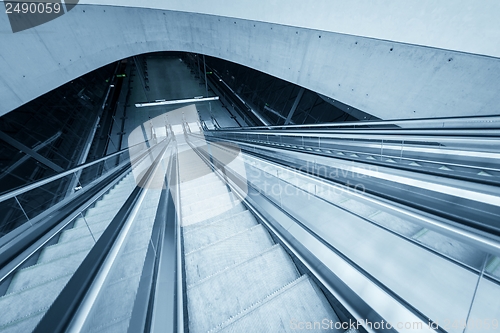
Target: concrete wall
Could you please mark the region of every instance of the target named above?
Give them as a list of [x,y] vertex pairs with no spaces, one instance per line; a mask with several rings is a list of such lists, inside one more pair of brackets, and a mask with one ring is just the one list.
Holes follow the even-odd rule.
[[194,0],[150,0],[146,1],[136,0],[81,0],[80,3],[148,8],[206,14],[264,22],[379,39],[477,54],[500,57],[500,32],[500,2],[496,0],[403,0],[316,0],[312,1],[288,0],[262,0],[244,1],[212,0],[208,1]]
[[[187,51],[210,55],[245,65],[294,83],[345,103],[383,119],[496,114],[500,103],[500,96],[497,92],[500,79],[500,58],[465,53],[345,34],[332,31],[343,26],[348,30],[373,37],[401,39],[406,35],[397,28],[412,15],[409,9],[396,26],[384,22],[378,29],[370,30],[377,18],[375,12],[364,21],[365,27],[357,32],[347,21],[360,22],[363,13],[374,5],[359,6],[360,12],[356,14],[341,6],[335,7],[333,1],[328,8],[325,0],[318,1],[315,7],[304,2],[293,8],[289,1],[259,1],[246,6],[247,12],[243,11],[241,6],[220,0],[203,3],[176,0],[167,3],[172,10],[81,4],[65,15],[41,26],[12,35],[5,13],[0,16],[0,115],[5,113],[85,73],[111,62],[137,54],[155,51]],[[409,35],[404,41],[425,45],[446,45],[450,48],[499,56],[497,39],[488,41],[496,46],[488,50],[485,43],[465,43],[467,39],[459,36],[454,40],[447,29],[448,39],[432,34]],[[489,30],[479,22],[475,29],[483,29],[488,36],[498,36],[498,30],[492,22]],[[486,17],[497,8],[487,1],[491,6],[480,12]],[[329,23],[329,13],[336,18],[343,17],[344,23]],[[194,13],[199,6],[201,12],[213,13],[220,11],[224,16]],[[151,0],[147,6],[164,5],[165,1]],[[448,21],[458,26],[457,14],[452,14]],[[135,4],[138,0],[119,0],[122,5]],[[304,27],[307,22],[312,26],[329,31],[314,30]],[[421,20],[425,11],[417,11],[416,18]],[[394,1],[380,0],[377,4],[392,3],[397,7]],[[422,7],[430,8],[429,2],[424,1]],[[441,5],[436,7],[438,12],[445,10]],[[443,13],[431,17],[449,17]],[[300,9],[304,14],[300,22]]]

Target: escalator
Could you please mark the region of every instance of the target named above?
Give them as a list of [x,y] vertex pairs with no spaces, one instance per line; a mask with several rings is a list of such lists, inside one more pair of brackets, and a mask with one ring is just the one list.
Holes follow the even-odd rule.
[[[164,125],[165,138],[152,146],[140,145],[137,154],[122,152],[57,176],[54,181],[66,175],[81,186],[64,199],[0,239],[0,312],[0,332],[245,332],[346,331],[354,328],[361,332],[410,331],[436,332],[460,333],[465,327],[448,325],[447,318],[463,319],[467,328],[488,316],[491,328],[500,316],[500,304],[494,300],[500,295],[500,243],[496,234],[409,206],[375,193],[358,191],[314,171],[324,164],[340,166],[347,160],[323,156],[319,160],[313,150],[278,146],[271,141],[253,142],[248,132],[236,139],[224,131],[201,131],[201,124],[187,121],[189,108],[181,111],[183,123]],[[36,184],[1,197],[5,202],[36,188]],[[483,212],[472,211],[471,216],[477,221]],[[459,188],[464,180],[451,183]],[[477,189],[495,185],[482,183]],[[380,324],[391,322],[392,329]]]
[[[253,200],[257,210],[285,210],[292,218],[293,222],[284,218],[275,220],[273,227],[281,234],[294,238],[298,247],[307,246],[312,253],[321,243],[311,246],[310,233],[378,285],[424,321],[433,324],[427,326],[449,332],[480,331],[483,318],[493,318],[497,330],[500,313],[500,305],[492,299],[500,294],[498,225],[499,215],[499,200],[496,173],[500,170],[498,153],[493,143],[499,141],[497,128],[456,130],[461,137],[447,136],[446,131],[418,129],[426,136],[434,131],[434,142],[448,142],[435,150],[424,150],[434,157],[432,165],[422,164],[410,171],[394,161],[384,162],[388,158],[410,158],[411,152],[419,151],[411,145],[418,145],[431,138],[419,141],[416,132],[409,140],[405,128],[398,131],[399,148],[392,151],[378,148],[377,158],[367,159],[363,149],[371,147],[364,142],[349,139],[350,133],[358,133],[358,128],[344,131],[347,138],[334,149],[327,130],[304,130],[291,125],[289,129],[278,131],[270,127],[205,131],[209,148],[205,149],[207,157],[217,150],[229,152],[230,147],[238,147],[244,154],[245,171],[225,170],[225,178],[231,178],[236,187],[243,181],[257,193]],[[447,165],[446,158],[454,151],[465,173],[459,174],[453,168],[441,168],[441,174],[435,171],[440,164]],[[354,276],[342,273],[340,267],[330,266],[331,272],[338,277],[344,275],[343,282],[356,291]],[[323,264],[333,260],[316,250],[316,257]],[[373,309],[383,314],[385,305],[373,304]],[[366,138],[381,130],[364,129]],[[299,227],[306,229],[310,235],[296,232]],[[358,150],[344,151],[346,143]],[[478,170],[484,169],[488,167],[488,176]],[[474,159],[474,155],[481,155],[485,160]],[[357,295],[364,294],[365,288],[360,288]],[[363,309],[354,309],[353,313],[362,313]],[[389,320],[391,313],[387,312],[384,319]],[[350,293],[351,302],[356,297]],[[382,165],[372,161],[384,161]]]
[[[487,233],[500,234],[497,222],[500,217],[500,202],[496,194],[500,183],[500,157],[498,150],[500,132],[495,128],[482,129],[474,128],[442,130],[432,129],[357,129],[299,129],[295,126],[288,130],[275,130],[266,128],[211,131],[205,133],[210,140],[227,142],[238,145],[245,152],[319,177],[370,194],[469,226],[482,230]],[[376,122],[366,122],[373,126]]]
[[[258,159],[251,159],[248,164],[278,175],[277,179],[273,180],[266,179],[267,183],[282,182],[320,198],[345,211],[349,212],[411,241],[438,253],[456,262],[476,270],[481,268],[484,258],[484,253],[479,249],[452,237],[446,236],[442,233],[421,225],[416,219],[408,215],[400,214],[395,210],[389,210],[380,205],[366,199],[352,191],[343,191],[339,188],[333,190],[313,184],[305,177],[299,177],[292,171]],[[260,180],[253,181],[263,188],[265,184]],[[496,268],[489,273],[498,275]],[[498,259],[492,258],[492,263]]]
[[233,194],[212,170],[189,148],[183,155],[182,147],[188,144],[180,144],[179,162],[181,182],[180,186],[183,228],[183,239],[189,332],[294,332],[290,323],[299,318],[313,322],[320,322],[326,318],[336,323],[339,319],[323,294],[307,274],[300,273],[290,257],[280,244],[276,243],[268,232]]
[[129,149],[115,153],[93,162],[88,163],[41,181],[2,195],[3,202],[9,203],[9,197],[22,195],[29,196],[32,191],[36,191],[47,184],[57,183],[67,178],[79,186],[61,201],[56,201],[43,212],[28,220],[3,238],[0,248],[1,267],[0,285],[2,294],[0,298],[0,332],[32,332],[57,301],[72,279],[77,275],[85,260],[89,261],[90,253],[109,236],[103,236],[111,230],[113,221],[119,220],[127,204],[134,195],[140,182],[135,171],[147,167],[147,163],[165,143],[154,146],[133,157],[129,153]]
[[[228,186],[182,133],[172,138],[176,144],[164,143],[151,147],[152,154],[143,154],[142,159],[124,172],[91,200],[58,223],[37,242],[28,247],[29,256],[17,263],[3,281],[7,291],[0,299],[2,332],[119,332],[149,331],[167,317],[172,319],[165,325],[157,326],[157,331],[222,332],[294,331],[303,324],[294,321],[320,322],[326,318],[334,324],[340,320],[324,292],[291,254],[262,222]],[[171,313],[160,312],[170,301],[180,300]],[[180,244],[181,251],[168,252],[168,242]],[[168,289],[177,291],[167,294],[167,300],[159,296]],[[181,270],[168,268],[168,260]],[[143,175],[142,181],[137,180],[137,174]]]
[[59,235],[52,245],[44,247],[38,255],[37,261],[31,266],[21,269],[13,275],[5,295],[0,298],[0,306],[2,313],[0,320],[0,331],[5,332],[28,332],[32,331],[60,292],[107,227],[135,186],[135,182],[132,173],[128,172],[121,180],[90,208],[88,209]]
[[[497,150],[499,133],[498,128],[499,118],[491,117],[474,118],[458,121],[453,119],[446,121],[428,121],[430,128],[423,127],[426,121],[374,122],[328,124],[312,126],[259,127],[240,129],[224,129],[216,132],[218,137],[261,146],[278,148],[288,151],[304,152],[320,156],[325,156],[343,161],[354,161],[371,165],[418,172],[494,185],[500,184],[499,156]],[[477,128],[476,122],[484,124],[484,128]]]

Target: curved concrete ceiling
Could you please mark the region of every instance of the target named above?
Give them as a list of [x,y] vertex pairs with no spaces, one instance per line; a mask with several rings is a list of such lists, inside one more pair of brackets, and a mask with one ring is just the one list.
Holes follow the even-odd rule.
[[138,54],[157,51],[185,51],[210,55],[245,65],[312,90],[383,119],[412,118],[495,114],[500,101],[497,91],[500,75],[499,19],[499,5],[494,1],[485,1],[480,8],[471,1],[445,1],[437,4],[428,0],[405,2],[404,6],[395,0],[380,0],[372,2],[357,0],[348,2],[317,0],[314,4],[304,1],[254,1],[250,4],[217,0],[211,2],[174,0],[170,1],[149,0],[145,9],[143,0],[96,0],[82,1],[70,12],[45,24],[13,34],[5,13],[0,18],[0,115],[5,113],[79,76],[114,61]]

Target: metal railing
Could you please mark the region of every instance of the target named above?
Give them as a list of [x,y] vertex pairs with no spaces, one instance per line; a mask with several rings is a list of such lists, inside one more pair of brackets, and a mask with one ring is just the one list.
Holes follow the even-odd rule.
[[[478,229],[465,228],[454,222],[450,224],[451,220],[442,219],[435,216],[431,217],[424,214],[420,214],[411,213],[412,217],[417,219],[419,224],[427,226],[454,238],[466,239],[471,242],[475,246],[500,256],[500,243],[497,237],[486,234]],[[324,158],[308,163],[306,156],[302,156],[302,152],[294,152],[283,158],[275,157],[273,162],[267,162],[277,164],[273,167],[284,170],[293,170],[297,178],[306,177],[311,184],[330,182],[334,179],[328,176],[328,172],[320,172],[323,165],[329,165],[328,160]],[[358,193],[355,187],[349,188],[345,188],[351,195],[384,206],[391,205],[395,210],[410,212],[407,207],[396,208],[398,205],[393,201],[372,195],[368,193],[369,188],[368,185],[363,188],[363,193]],[[270,152],[263,152],[258,149],[258,144],[248,148],[240,145],[239,147],[245,152],[250,152],[254,153],[261,158],[266,158],[278,155],[279,148]],[[371,178],[375,169],[371,168],[364,168],[360,166],[355,174],[361,177],[358,181],[364,184],[364,180]],[[347,176],[352,172],[347,169],[343,169],[344,165],[335,165],[336,174]],[[486,193],[490,199],[495,200],[492,204],[496,209],[500,202],[500,196],[494,195],[494,191]],[[491,189],[496,188],[492,186],[479,186],[466,189],[478,191],[484,188]],[[220,147],[220,149],[229,149],[218,144],[219,142],[210,140],[209,143]],[[456,193],[462,192],[462,188],[457,184]],[[376,169],[376,172],[384,173],[386,170]],[[403,177],[408,175],[400,173],[397,177]],[[478,197],[470,197],[478,201],[482,200]],[[492,211],[483,213],[489,214],[496,213]],[[463,192],[461,199],[466,200]],[[482,219],[477,217],[478,224]],[[195,134],[190,135],[194,137],[200,137]],[[304,168],[304,163],[310,164]],[[342,169],[346,172],[337,172]],[[404,192],[398,192],[401,196]],[[427,186],[426,190],[432,189]],[[417,181],[426,180],[423,178]],[[338,184],[337,188],[342,189]],[[437,182],[437,178],[432,181]],[[476,212],[480,214],[483,212]]]
[[[209,142],[207,147],[198,147],[206,163],[215,163],[222,179],[229,179],[229,186],[247,201],[249,206],[302,261],[346,308],[359,320],[420,323],[421,329],[430,331],[455,331],[451,326],[454,321],[460,321],[460,333],[467,327],[486,325],[499,327],[499,318],[495,316],[491,301],[500,296],[499,271],[492,272],[500,254],[500,242],[497,237],[466,228],[461,228],[452,222],[394,204],[389,201],[342,187],[326,180],[268,160],[244,154],[245,168],[235,169],[221,161],[228,147]],[[386,224],[380,224],[369,220],[373,210],[366,217],[360,211],[369,206],[432,230],[445,237],[442,241],[451,242],[460,249],[462,240],[478,254],[478,266],[473,268],[451,259],[437,249],[425,249],[425,245],[397,233]],[[339,189],[352,201],[358,204],[343,207],[336,197]],[[451,315],[457,316],[449,323],[445,320]],[[479,322],[485,317],[490,318],[489,323]],[[407,284],[399,282],[407,278],[412,282]],[[365,327],[371,333],[379,330]]]
[[[53,207],[69,196],[75,195],[98,178],[108,174],[118,167],[135,161],[130,161],[129,149],[136,146],[122,150],[99,159],[62,172],[53,176],[49,177],[10,191],[0,195],[0,211],[4,212],[3,219],[0,223],[0,236],[6,235],[15,229],[25,224],[33,225],[37,216]],[[60,190],[70,186],[73,188],[65,190]],[[0,238],[0,245],[5,242]],[[76,184],[74,188],[72,186]]]
[[500,128],[500,116],[495,115],[489,116],[453,117],[412,119],[390,120],[384,120],[362,121],[352,122],[330,123],[291,125],[284,125],[262,126],[224,128],[234,130],[265,130],[288,129],[329,129],[333,128],[358,129],[379,129],[383,128],[394,129],[400,128],[405,129],[431,128],[436,129],[462,129],[466,128],[475,129],[495,128],[496,129]]
[[104,286],[104,282],[113,268],[113,264],[120,250],[124,245],[132,225],[141,205],[158,169],[162,166],[161,162],[168,147],[168,143],[163,145],[157,144],[150,149],[161,148],[160,152],[156,153],[154,162],[150,165],[142,178],[137,183],[134,189],[98,240],[49,309],[36,328],[34,332],[55,332],[78,331],[83,327],[95,300]]
[[379,133],[372,133],[368,130],[348,130],[295,130],[227,130],[205,131],[205,135],[212,138],[230,140],[238,143],[257,144],[280,149],[308,152],[312,154],[327,156],[344,160],[349,160],[376,165],[381,165],[420,172],[426,172],[438,175],[496,185],[500,185],[500,130],[493,129],[487,130],[478,129],[470,130],[452,130],[454,134],[439,130],[431,130],[441,135],[410,133],[406,130],[398,130],[402,133],[386,133],[387,130],[374,130]]
[[[129,157],[91,182],[75,194],[67,197],[36,216],[13,231],[1,238],[0,257],[0,288],[2,283],[34,255],[39,252],[55,237],[65,230],[72,221],[81,216],[110,189],[122,179],[129,170],[143,161],[154,147],[146,150],[131,161]],[[78,169],[99,164],[109,158],[118,158],[123,150],[107,157],[76,168]],[[119,158],[116,163],[122,159]]]

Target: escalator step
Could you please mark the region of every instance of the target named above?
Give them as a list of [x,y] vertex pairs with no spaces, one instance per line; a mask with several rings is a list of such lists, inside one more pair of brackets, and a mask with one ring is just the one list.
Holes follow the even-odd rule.
[[32,332],[41,319],[44,315],[46,311],[42,311],[33,314],[29,316],[22,317],[17,320],[10,323],[4,326],[0,326],[0,331],[3,333],[11,333],[28,332]]
[[71,242],[59,243],[44,248],[40,255],[38,259],[38,263],[44,263],[58,259],[65,256],[69,253],[73,253],[86,250],[88,251],[92,248],[95,243],[94,239],[89,235],[80,238]]
[[215,207],[228,205],[235,204],[239,203],[239,202],[232,193],[226,191],[226,193],[214,195],[204,200],[189,200],[190,198],[183,199],[182,206],[182,215],[186,217],[190,215],[202,213],[202,212],[214,209]]
[[185,254],[186,284],[191,285],[230,266],[244,261],[271,247],[273,242],[268,233],[261,224],[233,236],[192,252]]
[[300,275],[291,259],[280,245],[276,245],[269,250],[238,265],[231,267],[192,286],[188,286],[187,294],[188,300],[189,326],[192,332],[205,332],[248,308],[281,288],[297,279]]
[[[46,247],[41,251],[37,264],[17,271],[13,277],[6,295],[0,298],[0,332],[31,332],[38,322],[59,294],[94,244],[94,241],[90,235],[87,224],[83,218],[77,218],[73,227],[62,232],[57,243]],[[97,202],[96,207],[88,208],[89,216],[85,218],[97,239],[109,224],[112,218],[119,208],[119,201],[125,199],[132,191],[134,187],[134,180],[130,172],[101,199]]]
[[184,251],[188,253],[205,246],[231,236],[235,234],[257,225],[257,222],[254,216],[248,211],[243,212],[232,216],[231,217],[214,222],[195,229],[190,232],[184,232]]
[[232,204],[232,203],[221,206],[215,207],[211,210],[207,212],[207,211],[185,217],[182,218],[183,227],[186,227],[190,225],[201,223],[208,223],[228,217],[232,215],[246,210],[242,203]]
[[69,254],[66,256],[52,261],[40,263],[21,270],[14,276],[7,292],[7,294],[16,293],[24,289],[29,289],[44,283],[48,281],[55,280],[72,273],[76,270],[88,253],[88,250],[84,250],[79,252]]
[[215,195],[224,194],[222,193],[227,193],[227,188],[224,186],[217,186],[213,188],[194,188],[190,190],[185,190],[181,191],[181,203],[183,203],[185,199],[190,200],[204,200],[210,198]]
[[211,173],[208,174],[198,178],[183,182],[182,181],[180,185],[181,193],[186,190],[188,191],[194,189],[199,189],[205,187],[210,187],[218,185],[218,184],[223,185],[223,183],[215,174]]
[[[0,300],[0,307],[2,310],[2,314],[0,317],[0,331],[2,332],[6,331],[6,328],[12,326],[16,323],[28,320],[30,321],[24,325],[25,327],[30,326],[34,328],[38,322],[34,319],[39,318],[40,313],[45,313],[54,300],[64,287],[72,275],[69,275],[65,277],[57,280],[51,280],[44,284],[40,285],[33,289],[26,289],[19,292],[3,296]],[[25,331],[25,332],[29,332],[33,329]]]
[[196,224],[185,226],[183,228],[183,233],[186,234],[192,232],[193,232],[199,228],[203,228],[214,223],[227,219],[238,219],[240,214],[251,214],[250,212],[246,210],[240,211],[235,210],[230,212],[230,214],[225,217],[210,219],[207,220]]
[[[71,241],[90,235],[89,229],[86,225],[82,225],[77,228],[69,229],[62,233],[60,238],[59,243],[63,243]],[[92,231],[92,235],[97,239],[100,234],[106,229],[109,224],[111,220],[112,216],[108,216],[104,221],[97,223],[89,223],[90,230]]]
[[[222,332],[228,333],[231,332],[297,332],[298,328],[294,326],[299,322],[317,322],[321,323],[324,319],[330,320],[334,323],[339,320],[324,297],[311,282],[307,275],[304,276],[285,286],[280,290],[270,295],[264,299],[248,308],[239,314],[209,331],[209,333]],[[332,327],[327,330],[330,332],[343,332]]]

